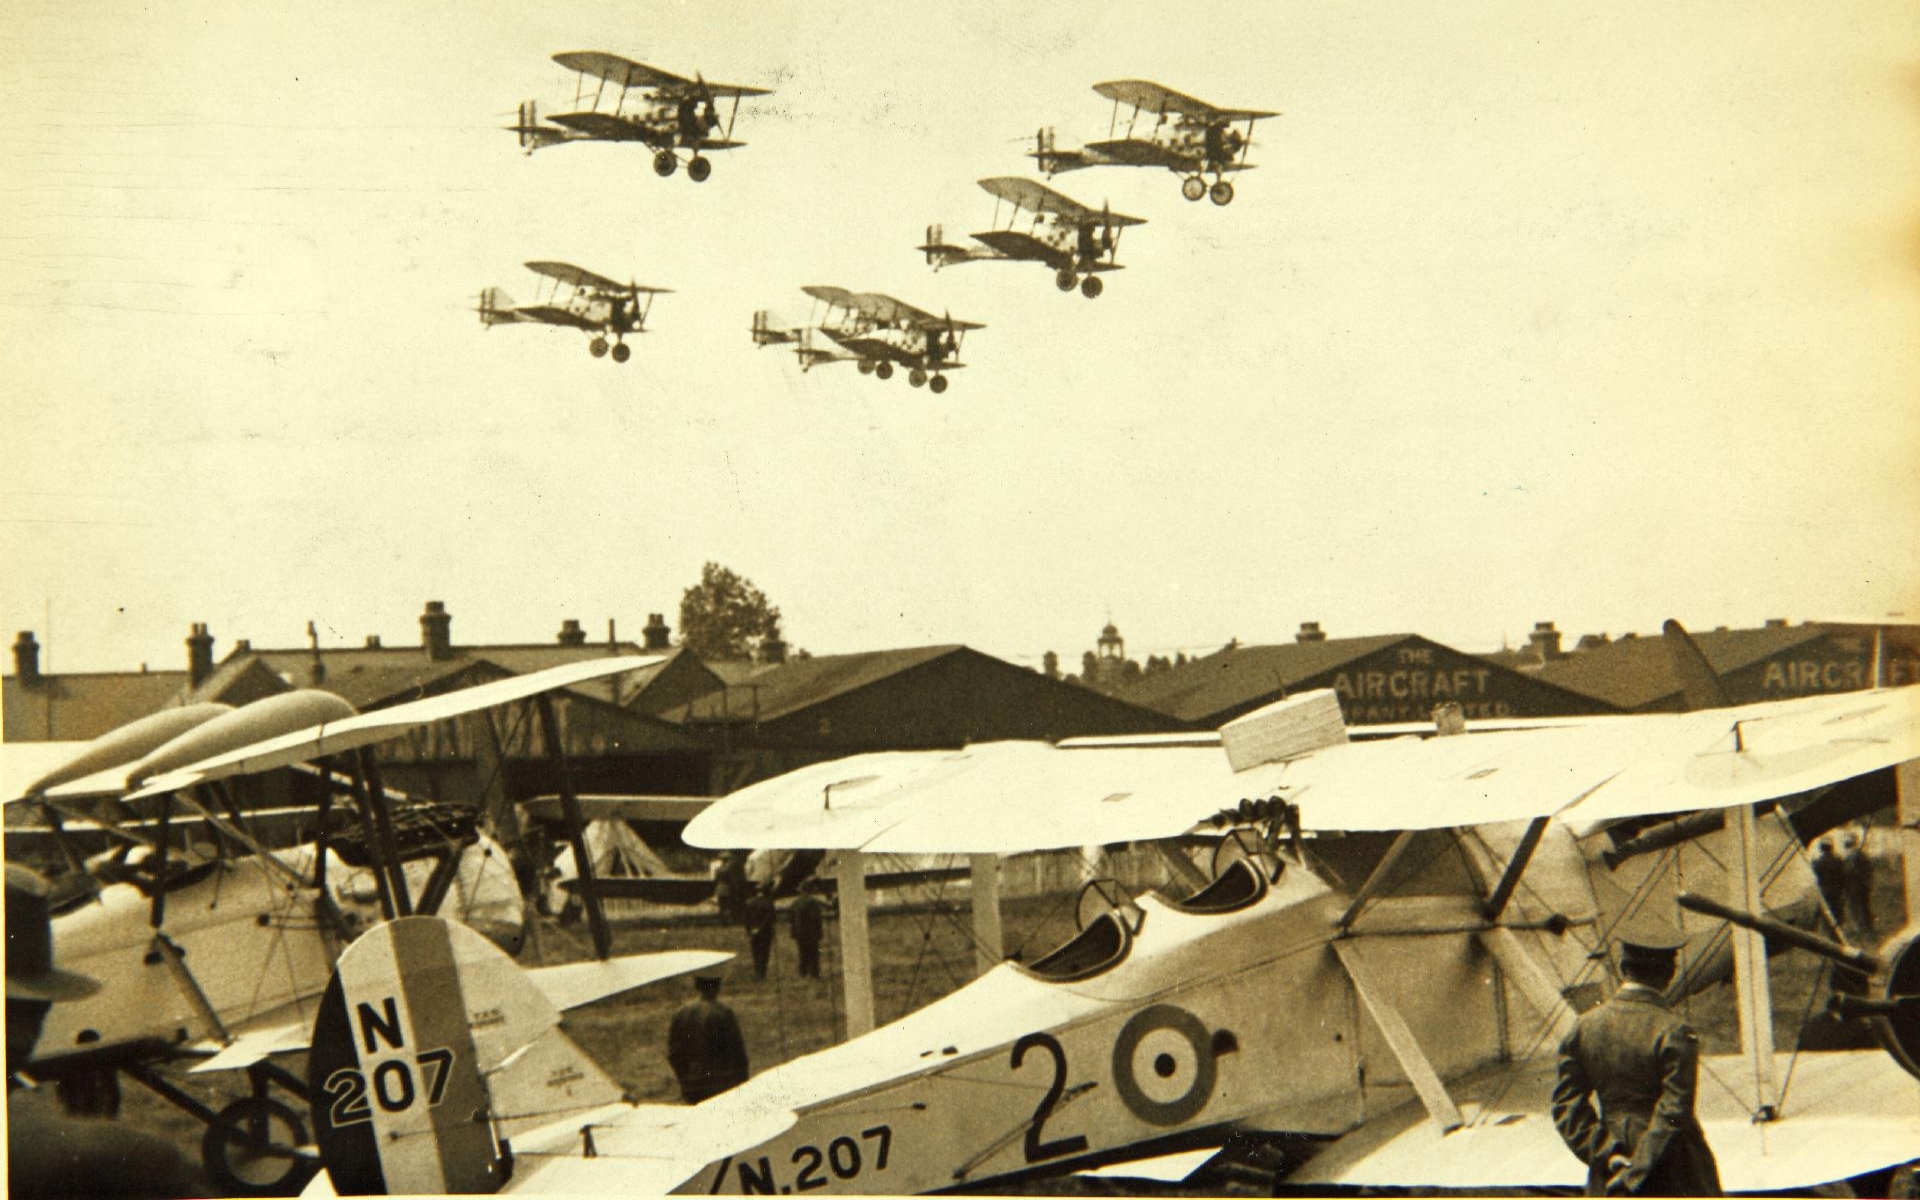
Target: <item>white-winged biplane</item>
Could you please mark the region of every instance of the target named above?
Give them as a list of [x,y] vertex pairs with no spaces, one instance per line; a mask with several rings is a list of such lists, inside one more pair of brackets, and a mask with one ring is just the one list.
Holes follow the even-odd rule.
[[[1227,725],[1217,747],[1126,740],[985,744],[957,751],[866,754],[800,769],[718,801],[686,829],[690,845],[838,850],[843,945],[864,936],[863,856],[936,852],[975,855],[976,932],[999,854],[1176,838],[1222,815],[1231,823],[1200,886],[1179,900],[1095,880],[1081,893],[1081,932],[1044,958],[995,965],[954,993],[881,1029],[856,1019],[853,952],[848,957],[850,1041],[783,1064],[695,1107],[606,1103],[555,1113],[513,1064],[538,1049],[581,1075],[594,1070],[557,1031],[553,1014],[485,939],[437,922],[384,924],[346,951],[315,1026],[311,1078],[337,1100],[316,1118],[326,1171],[309,1192],[908,1192],[965,1189],[1279,1134],[1319,1147],[1292,1182],[1393,1187],[1578,1187],[1586,1168],[1563,1148],[1546,1108],[1558,1039],[1611,982],[1608,943],[1620,922],[1654,914],[1690,936],[1674,989],[1680,1003],[1698,1003],[1732,960],[1742,1051],[1702,1057],[1698,1110],[1730,1191],[1803,1187],[1908,1161],[1920,1146],[1920,947],[1911,928],[1872,953],[1837,948],[1873,979],[1857,1007],[1892,1050],[1774,1051],[1760,912],[1791,910],[1817,894],[1782,801],[1920,758],[1920,687],[1470,735],[1349,742],[1331,691],[1296,696]],[[431,983],[413,962],[452,963],[469,1011],[424,1011],[415,998]],[[1733,920],[1675,903],[1682,891],[1723,896]]]
[[[881,293],[854,293],[837,287],[810,284],[801,290],[817,303],[807,325],[782,328],[767,310],[755,311],[751,332],[756,346],[792,344],[804,371],[825,363],[853,361],[860,373],[890,379],[896,363],[906,369],[911,386],[927,386],[937,395],[949,386],[943,372],[966,366],[957,358],[967,332],[986,327],[980,323],[955,319],[950,312],[940,317]],[[822,336],[831,344],[820,345]]]
[[[530,699],[547,727],[548,752],[557,755],[550,692],[656,663],[658,658],[611,657],[560,666],[362,714],[331,693],[297,690],[236,709],[214,704],[161,712],[102,737],[28,790],[56,826],[101,828],[139,853],[99,856],[94,891],[54,917],[57,961],[102,983],[97,994],[51,1008],[27,1071],[91,1112],[117,1109],[117,1074],[124,1073],[207,1124],[203,1153],[211,1177],[234,1194],[263,1194],[299,1181],[310,1164],[303,1116],[271,1094],[273,1084],[308,1100],[305,1082],[270,1060],[308,1046],[315,1008],[341,950],[373,923],[414,914],[444,914],[492,943],[518,951],[526,906],[506,851],[482,831],[469,808],[408,802],[384,788],[370,747],[421,729]],[[725,961],[730,954],[693,951],[611,957],[605,919],[591,884],[583,891],[599,961],[533,969],[537,987],[561,1009]],[[239,806],[228,782],[285,766],[320,775],[316,842],[272,850],[253,834],[259,813]],[[216,1112],[173,1084],[158,1067],[183,1060],[196,1072],[246,1069],[253,1092]],[[123,791],[114,806],[159,802],[159,819],[100,824],[101,806],[80,810],[84,798]],[[215,840],[183,851],[176,843],[190,820]],[[328,819],[338,792],[352,811],[348,824]]]
[[497,287],[487,287],[480,292],[477,308],[483,327],[517,323],[534,323],[578,329],[592,335],[587,348],[595,358],[611,354],[614,363],[625,363],[631,355],[631,348],[624,343],[625,336],[644,333],[654,296],[671,293],[671,289],[620,282],[564,262],[528,261],[525,268],[549,281],[550,286],[542,286],[546,297],[528,305],[517,305]]
[[[1280,115],[1276,112],[1221,108],[1148,81],[1124,80],[1096,84],[1093,91],[1115,102],[1107,138],[1071,151],[1057,148],[1052,128],[1041,128],[1033,155],[1047,175],[1096,166],[1162,167],[1182,176],[1182,195],[1191,202],[1207,196],[1217,205],[1227,205],[1234,197],[1234,186],[1224,175],[1253,168],[1247,157],[1257,120]],[[1142,114],[1153,114],[1155,124],[1143,134],[1136,133]],[[1123,126],[1119,114],[1123,103],[1133,110]],[[1205,180],[1207,173],[1214,177],[1210,187]],[[1245,121],[1245,133],[1235,127]]]
[[[930,225],[920,249],[934,268],[975,261],[1036,261],[1053,268],[1057,287],[1071,292],[1077,283],[1086,298],[1096,298],[1104,288],[1098,273],[1122,269],[1116,258],[1120,229],[1145,223],[1143,219],[1113,212],[1106,205],[1096,211],[1038,182],[1012,177],[994,177],[979,181],[981,187],[997,199],[991,229],[970,235],[986,249],[974,249],[945,242],[943,225]],[[998,225],[1002,201],[1008,206],[1008,225]]]
[[[673,175],[685,153],[688,176],[697,183],[708,179],[712,165],[703,152],[736,149],[746,144],[731,137],[741,98],[771,94],[768,89],[708,82],[698,73],[693,80],[601,51],[556,53],[552,60],[577,74],[573,111],[540,116],[535,100],[522,103],[513,129],[526,153],[551,145],[577,141],[638,142],[654,148],[653,169],[662,177]],[[584,80],[591,75],[598,81],[590,106],[581,108],[586,99]],[[734,102],[723,126],[716,101],[729,98]],[[602,110],[609,84],[618,89],[609,109]]]

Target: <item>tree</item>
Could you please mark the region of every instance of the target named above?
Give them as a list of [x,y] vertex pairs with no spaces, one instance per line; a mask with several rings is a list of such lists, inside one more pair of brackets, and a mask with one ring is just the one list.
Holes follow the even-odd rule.
[[699,584],[684,591],[679,612],[679,625],[683,646],[700,657],[720,659],[749,659],[761,638],[777,636],[781,613],[751,581],[714,562],[705,563]]

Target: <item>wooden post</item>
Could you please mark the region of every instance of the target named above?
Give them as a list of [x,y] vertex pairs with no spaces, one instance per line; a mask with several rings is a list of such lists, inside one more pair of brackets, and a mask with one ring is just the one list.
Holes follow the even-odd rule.
[[[1778,1115],[1776,1108],[1778,1091],[1774,1071],[1774,1046],[1770,986],[1764,936],[1754,929],[1736,926],[1728,930],[1733,943],[1741,1052],[1750,1064],[1753,1081],[1751,1111],[1756,1121],[1770,1120]],[[1735,834],[1734,842],[1735,878],[1740,888],[1740,904],[1750,913],[1765,913],[1756,820],[1751,804],[1734,808]]]
[[971,900],[974,939],[976,944],[976,974],[984,975],[1004,959],[1004,943],[1000,907],[1000,860],[998,854],[970,854]]
[[857,851],[839,852],[837,875],[840,934],[848,1038],[859,1036],[874,1029],[875,1021],[867,895],[864,871],[864,855]]
[[1897,836],[1893,840],[1896,848],[1903,856],[1903,891],[1907,923],[1920,922],[1920,759],[1898,765],[1895,772],[1898,822]]

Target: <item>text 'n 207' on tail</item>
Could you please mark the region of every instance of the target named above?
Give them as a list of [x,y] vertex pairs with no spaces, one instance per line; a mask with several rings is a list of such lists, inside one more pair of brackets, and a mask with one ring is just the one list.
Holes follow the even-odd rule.
[[343,952],[317,1014],[308,1073],[317,1142],[335,1192],[344,1195],[403,1193],[485,1194],[499,1190],[513,1169],[508,1137],[519,1127],[548,1123],[567,1110],[597,1106],[618,1099],[621,1091],[560,1032],[557,1008],[497,946],[468,927],[438,917],[412,917],[376,926]]

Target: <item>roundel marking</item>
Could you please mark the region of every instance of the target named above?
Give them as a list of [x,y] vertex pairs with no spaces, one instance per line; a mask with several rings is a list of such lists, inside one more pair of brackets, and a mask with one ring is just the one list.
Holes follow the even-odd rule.
[[1113,1048],[1112,1067],[1115,1087],[1129,1110],[1143,1121],[1160,1126],[1178,1125],[1197,1115],[1209,1101],[1216,1079],[1216,1064],[1208,1032],[1198,1018],[1184,1009],[1165,1004],[1150,1006],[1133,1015],[1121,1029]]

